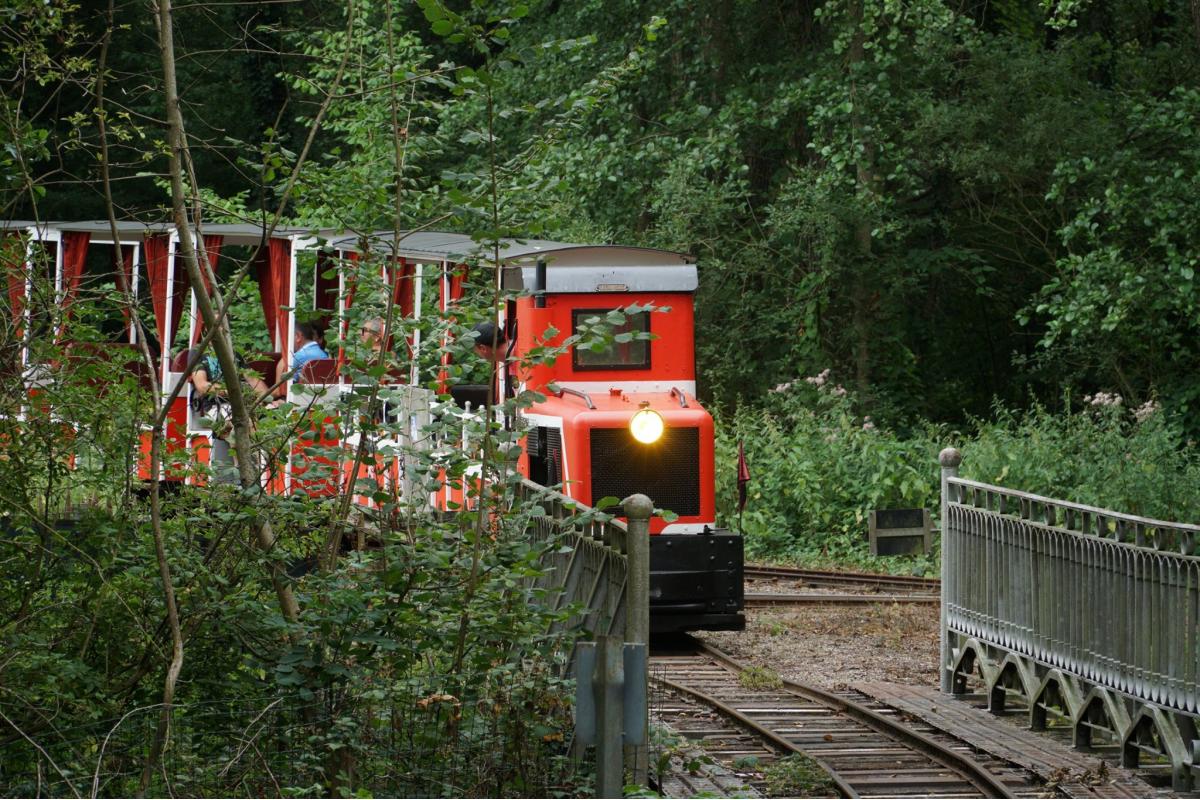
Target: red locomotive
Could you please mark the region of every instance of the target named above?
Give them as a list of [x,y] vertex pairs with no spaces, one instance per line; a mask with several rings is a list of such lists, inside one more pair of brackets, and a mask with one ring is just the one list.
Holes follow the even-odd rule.
[[[656,516],[651,525],[651,624],[654,631],[743,628],[742,537],[716,527],[713,419],[697,399],[694,351],[694,298],[698,268],[686,255],[650,248],[507,240],[500,252],[503,287],[515,298],[505,304],[502,339],[510,342],[497,396],[519,387],[547,397],[519,413],[526,443],[518,467],[527,477],[590,506],[603,498],[642,493],[676,516],[670,521]],[[469,236],[418,231],[393,242],[390,234],[377,237],[372,246],[396,255],[403,263],[440,268],[442,307],[448,310],[457,298],[462,265],[481,249]],[[622,311],[612,345],[598,351],[575,346],[549,364],[521,369],[525,354],[537,346],[558,345],[611,311]]]

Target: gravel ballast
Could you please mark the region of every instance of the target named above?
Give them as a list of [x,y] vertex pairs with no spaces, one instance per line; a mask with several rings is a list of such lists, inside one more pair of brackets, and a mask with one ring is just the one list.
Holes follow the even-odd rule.
[[862,606],[810,606],[748,610],[745,632],[706,632],[697,635],[742,660],[773,670],[782,677],[827,688],[843,688],[861,681],[883,681],[919,685],[938,685],[938,610],[936,606],[882,604]]

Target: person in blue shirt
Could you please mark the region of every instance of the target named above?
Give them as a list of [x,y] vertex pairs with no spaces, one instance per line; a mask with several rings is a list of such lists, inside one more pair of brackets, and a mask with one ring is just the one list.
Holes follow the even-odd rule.
[[[295,326],[295,334],[293,344],[293,353],[290,368],[285,372],[290,372],[292,382],[298,382],[302,368],[308,362],[319,359],[328,359],[329,355],[317,340],[319,335],[314,325],[306,322],[298,322]],[[281,359],[278,368],[276,383],[282,383],[285,374],[284,363]]]

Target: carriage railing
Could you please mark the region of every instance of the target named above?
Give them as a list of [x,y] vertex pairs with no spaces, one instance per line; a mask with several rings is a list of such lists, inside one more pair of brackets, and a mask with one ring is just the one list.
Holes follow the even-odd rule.
[[1124,762],[1133,766],[1147,752],[1170,764],[1177,787],[1190,783],[1200,701],[1200,526],[1149,519],[958,478],[955,450],[942,455],[943,688],[962,693],[978,668],[994,712],[1002,710],[1007,700],[1018,696],[1026,703],[1035,728],[1056,720],[1074,727],[1076,745],[1089,745],[1095,732],[1124,747]]
[[543,573],[535,581],[535,588],[544,593],[542,602],[565,613],[551,623],[552,630],[578,630],[595,640],[578,644],[568,669],[577,682],[574,742],[577,754],[595,744],[595,792],[597,797],[621,797],[629,774],[635,784],[646,785],[648,761],[649,526],[654,504],[643,494],[625,498],[621,508],[629,523],[598,512],[524,478],[515,491],[528,520],[527,535],[543,547]]

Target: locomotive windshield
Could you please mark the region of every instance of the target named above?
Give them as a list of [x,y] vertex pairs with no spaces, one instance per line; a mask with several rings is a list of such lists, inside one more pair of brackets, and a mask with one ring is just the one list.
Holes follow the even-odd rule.
[[[626,315],[623,323],[612,325],[609,329],[613,339],[607,346],[598,343],[592,347],[573,347],[573,365],[576,370],[626,369],[645,369],[650,367],[650,342],[642,334],[648,333],[650,324],[649,312],[644,311]],[[572,335],[586,333],[588,328],[599,323],[609,313],[621,309],[577,309],[572,311]]]

